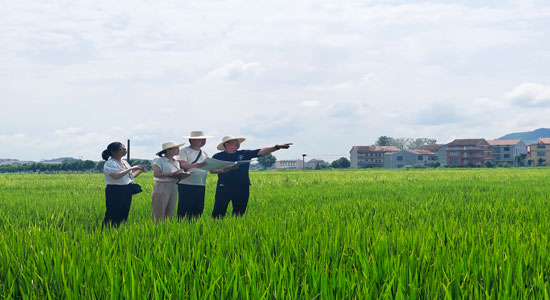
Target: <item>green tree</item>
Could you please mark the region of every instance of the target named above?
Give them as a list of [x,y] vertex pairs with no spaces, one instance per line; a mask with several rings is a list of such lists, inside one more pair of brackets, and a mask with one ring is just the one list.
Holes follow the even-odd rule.
[[415,138],[417,139],[412,139],[408,145],[407,144],[407,149],[416,149],[424,145],[430,145],[438,143],[436,139],[426,138]]
[[384,136],[380,136],[376,142],[375,145],[380,146],[390,146],[394,144],[395,142],[393,138],[392,137]]
[[331,165],[332,168],[349,168],[351,164],[349,160],[347,158],[343,157],[340,158],[332,162]]
[[90,160],[85,160],[82,164],[82,170],[90,170],[94,169],[95,165],[95,162],[94,162]]
[[276,157],[270,153],[269,154],[263,155],[258,158],[258,162],[264,169],[265,171],[268,167],[269,169],[276,161]]

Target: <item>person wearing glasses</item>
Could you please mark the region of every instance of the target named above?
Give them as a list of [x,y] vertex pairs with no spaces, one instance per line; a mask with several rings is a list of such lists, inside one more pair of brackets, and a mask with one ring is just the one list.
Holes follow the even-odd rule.
[[249,175],[250,159],[271,153],[280,149],[288,149],[293,143],[279,144],[269,147],[253,150],[239,150],[240,144],[244,142],[246,138],[238,138],[230,136],[225,136],[217,147],[217,149],[223,151],[213,155],[213,158],[219,160],[237,162],[234,166],[223,169],[212,170],[211,173],[218,174],[218,178],[216,190],[214,208],[212,214],[212,218],[222,218],[225,216],[229,202],[232,202],[233,210],[233,216],[241,216],[246,212],[249,196],[249,186],[251,185]]
[[106,161],[104,165],[104,177],[107,185],[105,190],[106,204],[106,210],[103,225],[117,227],[128,218],[132,197],[132,191],[130,185],[134,182],[134,178],[138,176],[145,171],[144,166],[140,165],[132,166],[126,161],[122,159],[127,153],[125,146],[119,142],[113,142],[108,145],[106,150],[102,151],[102,158]]
[[206,135],[201,131],[192,131],[189,136],[183,136],[189,139],[190,146],[181,149],[178,159],[181,168],[187,170],[192,174],[188,177],[183,179],[178,182],[178,205],[177,212],[178,218],[186,218],[190,220],[193,218],[200,218],[204,209],[206,180],[208,171],[199,169],[207,164],[203,161],[210,156],[201,149],[206,143],[206,139],[212,137]]
[[152,194],[152,219],[154,223],[167,218],[171,219],[173,216],[178,195],[177,186],[177,181],[185,177],[189,176],[189,174],[180,168],[178,161],[174,157],[178,155],[180,146],[184,145],[186,143],[177,144],[174,142],[167,142],[162,144],[162,150],[155,154],[159,157],[154,159],[152,163],[154,174],[154,184]]

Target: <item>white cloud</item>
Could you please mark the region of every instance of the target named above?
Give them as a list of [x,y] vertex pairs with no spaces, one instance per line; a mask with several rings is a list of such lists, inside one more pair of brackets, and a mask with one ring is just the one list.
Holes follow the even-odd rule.
[[[278,152],[278,156],[318,153],[346,154],[351,144],[368,144],[384,133],[394,136],[429,136],[444,140],[453,135],[494,136],[542,125],[550,107],[547,82],[550,23],[550,3],[539,1],[455,1],[451,2],[387,1],[279,1],[267,3],[240,0],[216,1],[65,1],[50,3],[7,0],[0,11],[0,104],[4,113],[0,119],[2,156],[30,159],[77,155],[96,159],[110,141],[131,139],[135,144],[133,154],[149,159],[162,142],[179,139],[191,130],[202,129],[217,136],[245,134],[250,135],[249,145],[271,144],[289,135],[296,144],[296,150]],[[30,141],[41,146],[23,149],[15,144]],[[513,88],[512,82],[535,82]],[[215,142],[209,142],[207,151],[215,152]]]
[[299,106],[302,107],[311,108],[318,107],[320,104],[320,102],[315,100],[307,100],[299,103]]
[[371,73],[368,73],[357,80],[334,83],[330,83],[317,85],[313,85],[307,86],[307,90],[308,89],[315,91],[335,91],[348,89],[359,88],[366,86],[371,83],[375,79],[375,75]]
[[0,135],[0,143],[6,147],[15,146],[13,145],[19,146],[25,143],[29,140],[26,134],[22,133],[18,133],[20,134],[6,135]]
[[261,72],[261,65],[257,62],[245,62],[238,60],[231,63],[225,65],[207,74],[207,78],[219,78],[231,80],[239,79],[245,77],[254,77],[258,76]]
[[545,85],[534,83],[524,83],[517,86],[507,93],[505,94],[505,98],[512,103],[519,106],[535,107],[550,106],[550,85]]

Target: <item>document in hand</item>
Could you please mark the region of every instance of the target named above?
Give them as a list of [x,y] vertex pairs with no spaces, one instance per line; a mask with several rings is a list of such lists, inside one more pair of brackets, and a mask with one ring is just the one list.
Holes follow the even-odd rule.
[[226,161],[219,160],[210,158],[207,158],[203,161],[207,163],[206,165],[200,168],[200,169],[204,170],[208,170],[221,169],[233,166],[237,163],[236,162]]

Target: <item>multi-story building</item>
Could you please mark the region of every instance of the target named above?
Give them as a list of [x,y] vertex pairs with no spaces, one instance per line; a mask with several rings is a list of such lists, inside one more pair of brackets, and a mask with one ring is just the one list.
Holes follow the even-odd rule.
[[400,150],[394,146],[376,146],[353,146],[350,152],[350,159],[352,168],[384,168],[384,155],[390,153],[398,152]]
[[274,166],[275,169],[303,169],[303,160],[276,160]]
[[532,159],[535,166],[550,166],[550,138],[539,138],[537,144],[530,144],[530,152],[528,157]]
[[448,144],[447,153],[447,163],[449,167],[465,167],[484,166],[486,162],[492,159],[492,154],[489,143],[484,139],[456,139]]
[[444,167],[447,166],[447,144],[427,144],[429,145],[424,145],[417,148],[416,150],[426,150],[430,152],[434,153],[437,155],[437,159],[440,163],[440,165]]
[[311,169],[316,169],[320,168],[327,167],[330,165],[322,159],[315,158],[313,159],[312,159],[307,162],[306,163],[306,168]]
[[514,166],[518,166],[518,161],[517,157],[519,157],[523,160],[527,154],[527,147],[525,143],[518,139],[513,140],[492,140],[486,141],[490,144],[490,148],[492,152],[492,160],[498,164],[502,164],[507,163]]
[[402,168],[407,165],[414,166],[430,167],[432,163],[438,160],[437,154],[426,150],[415,150],[403,150],[396,152],[388,153],[384,155],[384,168]]

